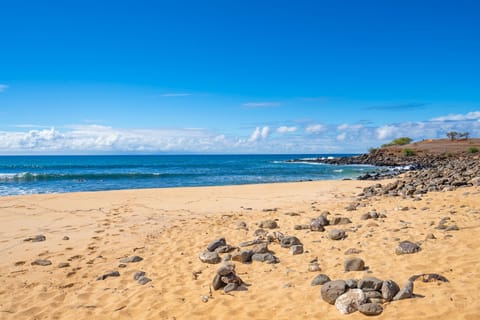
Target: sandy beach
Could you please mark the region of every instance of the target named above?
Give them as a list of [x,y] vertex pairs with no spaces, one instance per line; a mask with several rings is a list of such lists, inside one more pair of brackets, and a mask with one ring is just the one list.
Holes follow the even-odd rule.
[[[415,298],[385,303],[380,319],[480,319],[479,287],[480,243],[477,234],[480,229],[480,187],[469,187],[447,192],[431,192],[417,200],[398,197],[374,197],[363,200],[354,212],[345,209],[365,187],[375,183],[370,181],[323,181],[218,187],[157,189],[0,197],[0,319],[311,319],[362,319],[366,317],[358,312],[348,315],[341,315],[337,309],[320,298],[320,286],[311,286],[310,282],[318,273],[324,273],[332,279],[362,278],[368,276],[394,280],[401,286],[414,274],[437,273],[446,277],[449,283],[415,281]],[[220,264],[204,264],[198,258],[212,240],[223,236],[231,246],[252,239],[260,221],[274,218],[280,227],[274,230],[296,236],[303,242],[305,253],[293,256],[276,242],[268,246],[281,261],[277,264],[235,262],[237,274],[249,285],[247,291],[213,291],[207,302],[202,301],[203,296],[209,297],[211,282]],[[307,224],[325,211],[330,211],[329,217],[348,217],[353,223],[326,227],[326,232],[293,229],[296,224]],[[345,272],[343,266],[348,248],[356,248],[368,267],[365,271]],[[396,255],[395,248],[403,239],[420,243],[422,250],[416,254]],[[345,239],[336,241],[326,238],[331,228],[344,229],[347,235]],[[142,286],[133,279],[135,272],[142,270],[152,281]],[[142,257],[142,261],[119,267],[120,259],[135,255]],[[360,220],[361,215],[373,210],[386,216],[375,220]],[[317,257],[321,268],[320,272],[308,272],[309,261]],[[456,225],[459,230],[446,231],[435,228],[443,217],[447,226]],[[96,281],[97,277],[112,271],[118,271],[120,276]],[[49,260],[53,264],[44,266],[30,264],[37,259]],[[45,235],[45,241],[35,242],[23,240],[38,235]],[[249,230],[238,228],[238,221],[245,222]],[[436,239],[425,239],[431,233]]]

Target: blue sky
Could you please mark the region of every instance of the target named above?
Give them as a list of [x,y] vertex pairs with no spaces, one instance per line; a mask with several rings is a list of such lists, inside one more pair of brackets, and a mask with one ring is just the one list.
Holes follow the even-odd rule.
[[406,135],[416,139],[445,137],[445,131],[467,131],[477,138],[480,134],[480,4],[476,1],[126,1],[0,1],[0,154],[172,153],[322,153],[361,152],[397,137]]

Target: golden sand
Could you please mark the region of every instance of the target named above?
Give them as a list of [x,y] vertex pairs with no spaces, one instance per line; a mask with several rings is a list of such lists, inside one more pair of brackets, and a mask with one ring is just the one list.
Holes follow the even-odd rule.
[[[320,299],[320,286],[312,287],[309,283],[319,272],[308,272],[308,262],[317,256],[323,272],[333,279],[361,278],[367,276],[395,280],[401,287],[411,275],[423,273],[437,273],[449,278],[449,283],[415,281],[416,298],[384,304],[384,311],[378,319],[480,319],[480,187],[463,188],[450,192],[429,193],[419,201],[395,197],[371,198],[355,211],[347,211],[344,207],[356,200],[356,195],[371,182],[353,181],[313,182],[219,187],[141,190],[6,197],[0,198],[0,319],[366,319],[362,314],[341,315],[335,307]],[[235,263],[237,272],[249,285],[248,291],[237,291],[227,294],[216,290],[207,302],[202,302],[202,296],[208,296],[212,279],[218,266],[201,263],[198,257],[210,241],[223,235],[232,246],[253,239],[258,222],[267,219],[278,219],[279,231],[296,236],[303,242],[306,253],[292,256],[289,251],[273,243],[269,247],[281,261],[275,265],[254,262],[250,264]],[[327,209],[332,215],[351,218],[352,224],[326,228],[344,228],[349,236],[340,242],[327,239],[326,232],[294,231],[294,224],[305,224]],[[362,250],[357,256],[365,260],[368,271],[344,273],[343,262],[348,256],[343,253],[350,248]],[[399,240],[422,241],[422,251],[415,254],[399,256],[394,253]],[[447,231],[434,229],[443,217],[451,218],[446,225],[458,225],[459,231]],[[359,216],[374,209],[388,217],[378,220],[361,220]],[[120,259],[132,255],[140,255],[145,260],[119,268]],[[141,286],[133,278],[134,272],[144,270],[152,282]],[[121,276],[96,282],[97,276],[117,269]],[[46,241],[33,243],[22,240],[40,234],[46,235]],[[47,259],[53,262],[48,266],[34,266],[30,263],[37,259]],[[236,228],[237,221],[246,221],[249,231]],[[436,240],[424,240],[429,233],[435,234]],[[69,263],[69,267],[58,268],[59,263]],[[292,212],[300,214],[296,216],[284,214]]]

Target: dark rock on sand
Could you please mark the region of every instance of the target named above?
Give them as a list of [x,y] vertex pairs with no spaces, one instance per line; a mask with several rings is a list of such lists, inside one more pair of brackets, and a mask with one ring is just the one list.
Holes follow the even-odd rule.
[[391,280],[385,280],[382,285],[381,292],[382,292],[382,296],[386,301],[390,301],[393,300],[394,296],[398,293],[400,289],[398,285],[395,281]]
[[51,265],[53,263],[49,260],[43,259],[38,259],[34,261],[30,264],[32,265],[45,266]]
[[312,219],[311,223],[310,221],[310,226],[309,226],[311,231],[317,231],[321,232],[325,231],[324,224],[322,224],[322,222],[317,219]]
[[401,290],[397,293],[393,299],[395,301],[403,299],[407,299],[413,297],[413,293],[414,285],[412,281],[407,281],[407,282]]
[[348,272],[349,271],[363,271],[365,268],[365,263],[361,258],[357,258],[353,257],[355,258],[349,258],[345,260],[344,265],[344,270]]
[[132,263],[139,262],[143,260],[143,258],[139,256],[130,256],[132,257],[127,257],[120,260],[121,263]]
[[369,316],[373,316],[381,314],[383,312],[383,308],[380,304],[376,303],[367,303],[363,304],[358,307],[358,311],[363,314]]
[[279,259],[271,253],[267,252],[269,253],[256,253],[252,255],[251,260],[254,261],[262,262],[266,262],[269,264],[274,264],[279,263]]
[[338,229],[331,229],[328,234],[328,238],[332,240],[340,240],[345,238],[346,236],[346,234],[344,230]]
[[268,243],[264,242],[255,245],[252,250],[254,254],[261,253],[268,253],[269,251],[268,247]]
[[220,263],[221,259],[218,253],[216,252],[205,251],[200,254],[199,258],[202,262],[211,264],[215,264]]
[[251,250],[243,250],[232,254],[232,259],[233,261],[237,261],[242,263],[246,263],[251,262],[252,254],[253,256],[253,251]]
[[311,286],[323,285],[324,284],[332,280],[325,274],[318,274],[311,282]]
[[114,272],[107,273],[101,276],[97,277],[96,281],[100,280],[104,280],[108,278],[109,277],[119,277],[120,275],[121,274],[117,271],[112,271]]
[[381,290],[383,283],[383,281],[377,278],[373,277],[368,277],[361,279],[358,283],[358,288],[364,290],[375,290],[373,291]]
[[421,247],[415,243],[414,243],[410,241],[403,241],[398,244],[398,245],[395,252],[397,255],[408,254],[412,254],[417,252],[421,250]]
[[211,252],[212,252],[216,250],[216,249],[220,247],[225,246],[227,245],[226,241],[224,237],[223,237],[216,239],[207,245],[207,250]]
[[269,220],[265,220],[261,222],[260,221],[259,227],[262,228],[270,229],[274,229],[278,228],[278,225],[276,221],[271,219]]
[[285,248],[289,248],[293,245],[300,245],[302,244],[300,240],[297,237],[293,236],[287,236],[283,238],[280,240],[281,247]]
[[153,281],[150,278],[146,277],[146,273],[142,271],[139,271],[135,273],[133,278],[139,283],[139,284],[144,285],[147,283]]
[[236,249],[236,248],[232,246],[227,244],[227,245],[217,247],[214,251],[218,253],[228,253]]
[[57,267],[59,268],[63,268],[70,267],[70,264],[66,262],[61,262],[63,263],[59,263]]
[[33,237],[31,237],[24,239],[24,241],[29,242],[41,242],[46,240],[46,237],[43,235],[37,235]]
[[302,254],[304,251],[303,245],[292,245],[290,248],[290,254],[295,255]]
[[142,277],[139,277],[137,281],[140,285],[144,285],[152,281],[151,279],[145,276],[140,276]]
[[344,293],[347,289],[347,287],[345,281],[341,280],[334,280],[336,281],[331,281],[324,284],[323,285],[321,289],[321,296],[323,300],[330,304],[335,304],[336,299]]
[[449,280],[445,277],[441,275],[433,273],[429,274],[426,274],[414,275],[408,279],[413,282],[420,278],[421,278],[423,282],[432,282],[436,281],[445,282],[449,282]]
[[67,236],[65,236],[61,239],[64,240],[69,240],[71,239]]
[[139,271],[135,273],[133,277],[134,280],[137,280],[146,275],[147,274],[143,271]]

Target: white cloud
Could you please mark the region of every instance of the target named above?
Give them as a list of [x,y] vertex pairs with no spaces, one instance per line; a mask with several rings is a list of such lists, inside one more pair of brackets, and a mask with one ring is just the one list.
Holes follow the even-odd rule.
[[326,130],[326,126],[325,126],[321,124],[316,124],[314,125],[310,125],[306,127],[305,131],[311,133],[317,133],[322,132]]
[[261,140],[263,140],[267,138],[270,131],[270,128],[267,126],[262,127],[264,128],[256,127],[255,129],[248,140],[250,142],[255,142]]
[[336,138],[338,141],[342,141],[346,140],[347,136],[346,132],[344,132],[340,134],[339,135],[338,134]]
[[345,131],[343,130],[357,131],[362,129],[365,127],[361,124],[357,124],[353,125],[347,124],[342,124],[337,127],[338,130]]
[[245,107],[254,108],[271,107],[277,107],[281,105],[279,102],[249,102],[242,105]]
[[193,94],[189,93],[164,93],[166,94],[161,94],[162,97],[181,97],[190,96]]
[[297,131],[297,127],[293,126],[290,127],[286,126],[282,126],[276,129],[278,130],[275,130],[279,133],[291,133]]
[[0,92],[3,92],[9,88],[9,86],[5,84],[0,84]]
[[[438,138],[445,138],[448,131],[469,132],[471,138],[480,137],[480,121],[472,120],[478,114],[471,112],[452,120],[430,120],[414,122],[390,123],[381,126],[352,124],[314,124],[307,127],[302,131],[293,126],[283,126],[275,127],[273,135],[271,126],[258,126],[252,131],[242,134],[215,132],[202,128],[166,128],[144,129],[125,129],[95,124],[68,125],[57,128],[48,127],[31,124],[22,124],[10,126],[11,131],[0,131],[0,154],[84,154],[107,153],[161,153],[165,152],[180,153],[196,152],[201,153],[326,153],[331,152],[352,153],[365,152],[370,147],[375,147],[396,138],[404,136],[410,137],[416,141],[423,139]],[[450,115],[439,119],[453,119]]]
[[452,114],[431,119],[431,121],[439,121],[443,122],[444,121],[459,121],[476,120],[480,120],[480,111],[474,111],[466,114]]
[[393,137],[398,131],[398,129],[396,126],[390,125],[386,125],[376,129],[376,135],[377,139],[382,140],[389,139]]

